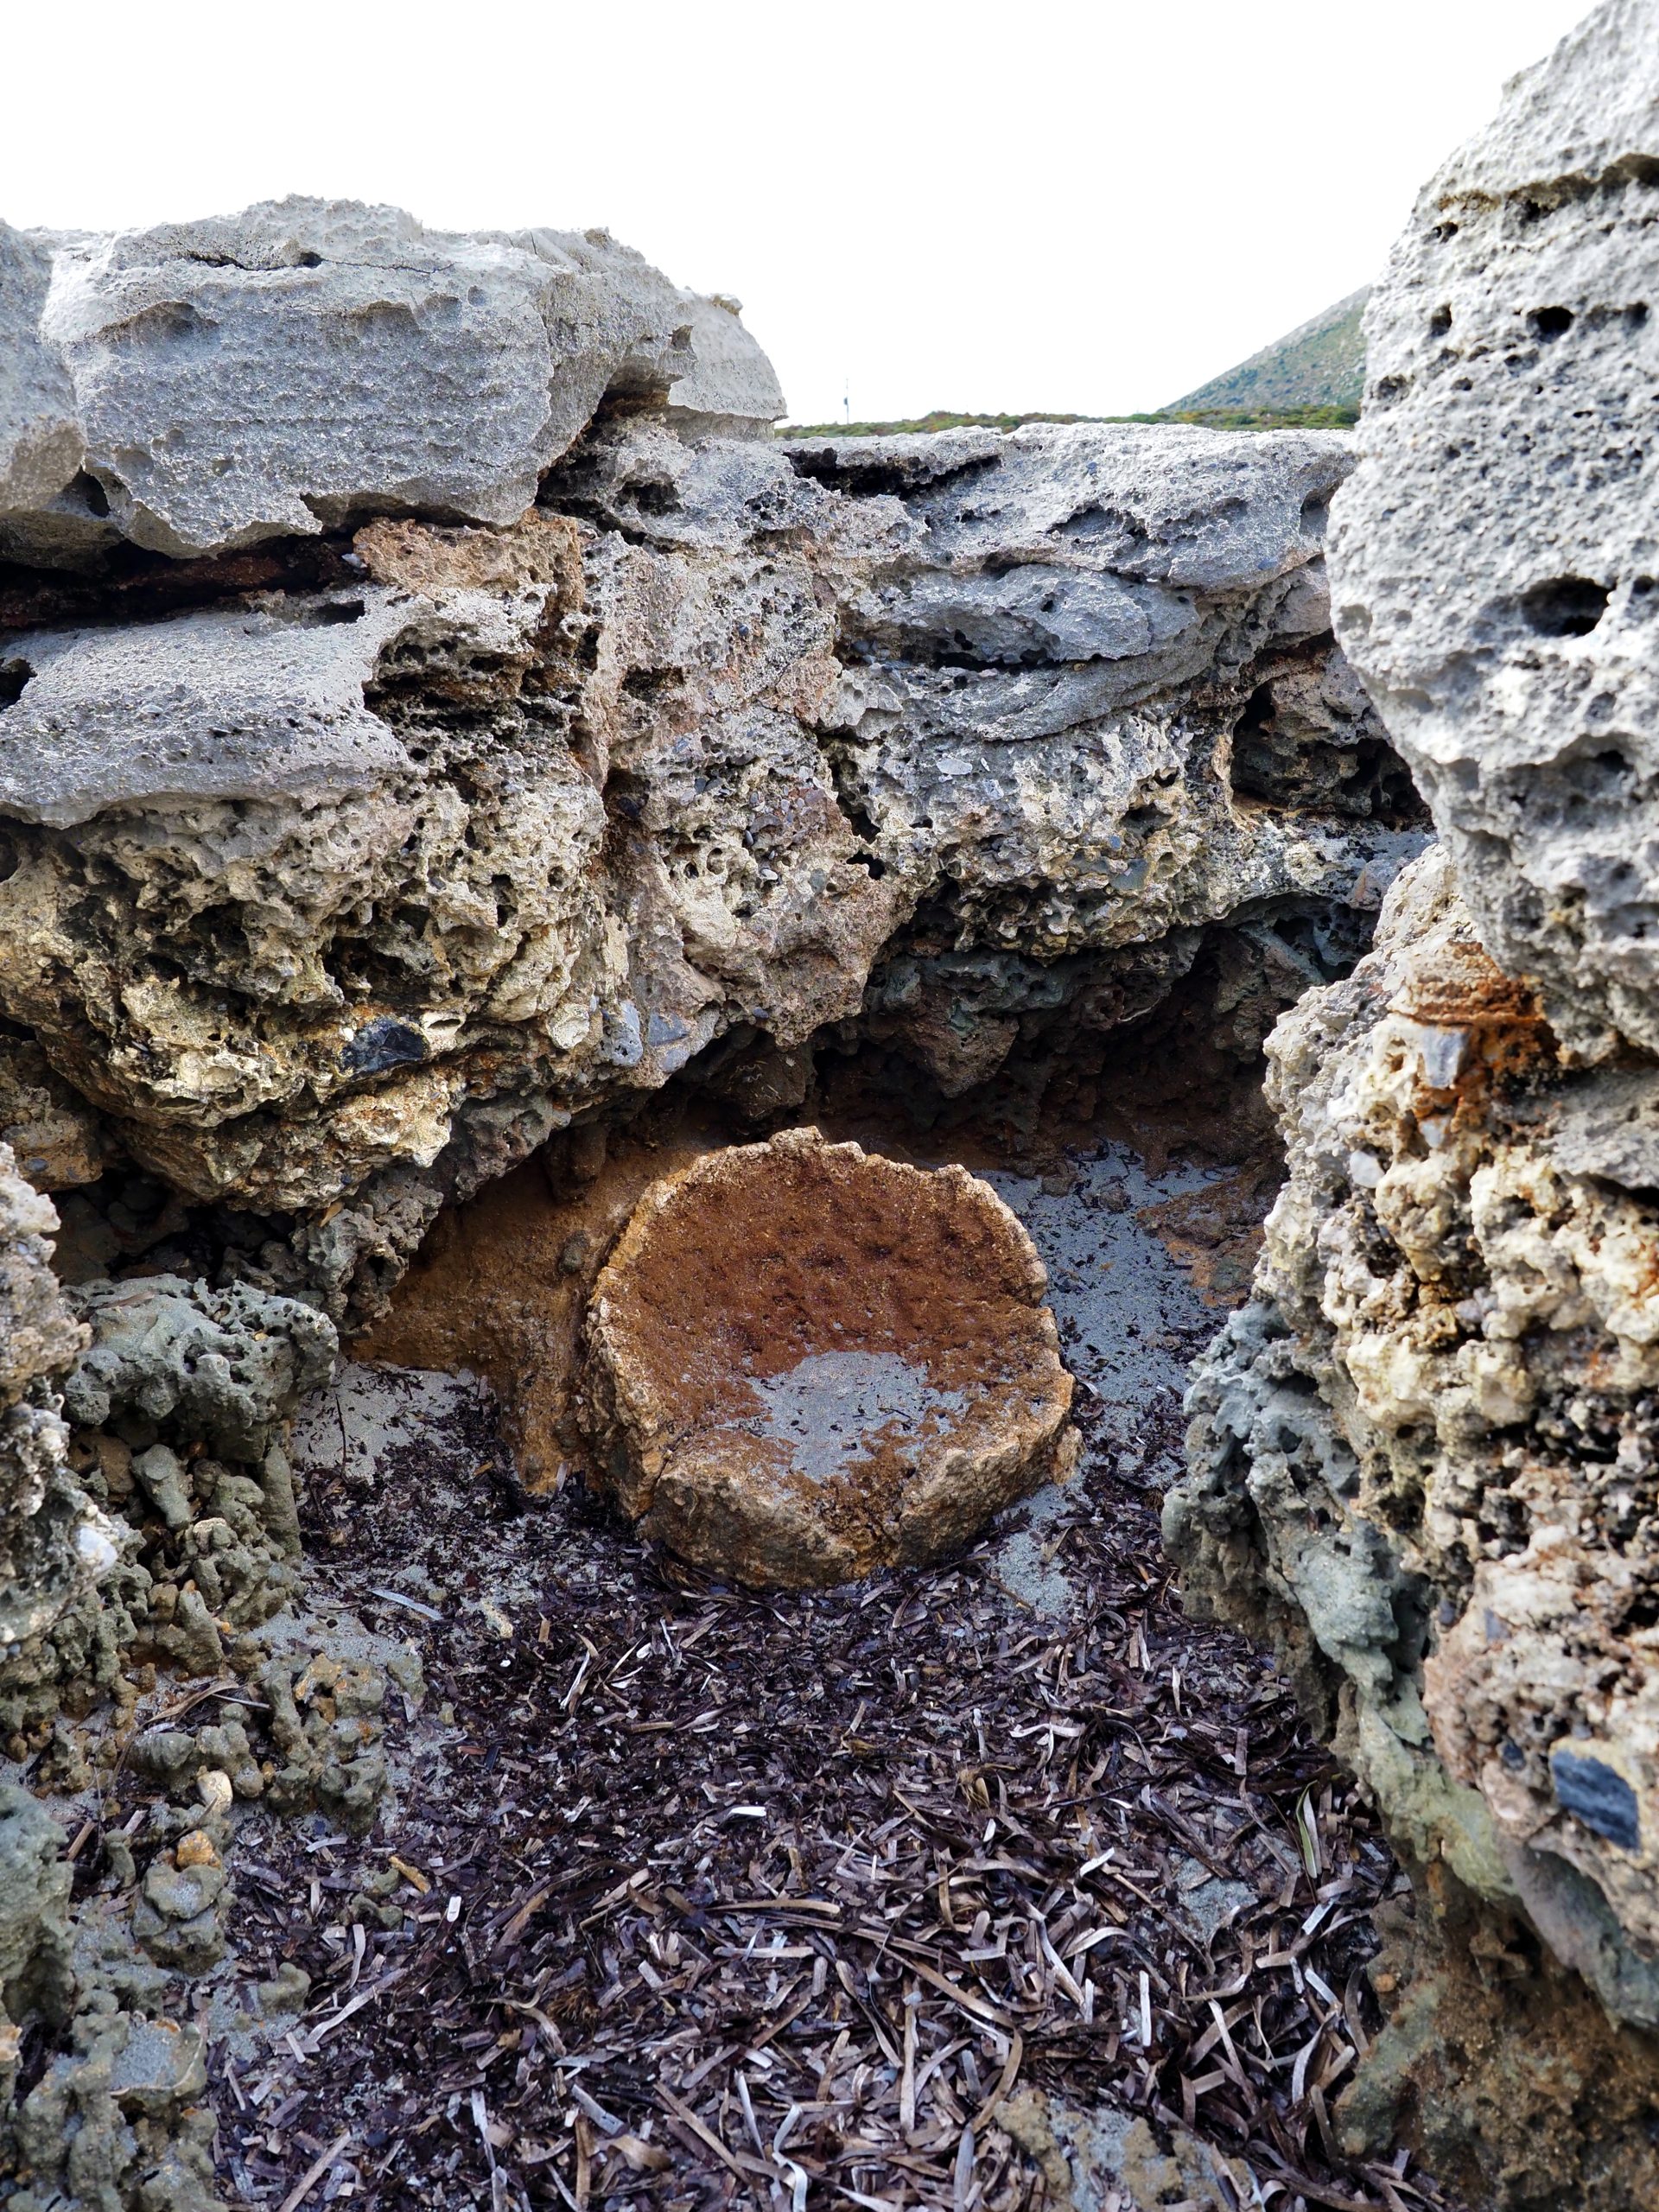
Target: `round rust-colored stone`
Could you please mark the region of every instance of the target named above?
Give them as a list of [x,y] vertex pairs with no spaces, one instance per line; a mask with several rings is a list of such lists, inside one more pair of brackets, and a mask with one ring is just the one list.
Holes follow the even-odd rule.
[[961,1547],[995,1510],[1073,1468],[1077,1444],[1068,1419],[1073,1385],[1060,1360],[1044,1268],[1021,1224],[990,1187],[960,1167],[920,1170],[802,1129],[706,1156],[646,1191],[595,1285],[586,1320],[582,1402],[601,1485],[651,1538],[752,1585],[798,1587],[848,1580],[887,1565],[928,1563]]

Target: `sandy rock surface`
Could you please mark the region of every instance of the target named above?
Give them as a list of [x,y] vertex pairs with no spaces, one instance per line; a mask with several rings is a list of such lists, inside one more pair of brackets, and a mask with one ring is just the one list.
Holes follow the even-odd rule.
[[1072,1392],[1045,1296],[1047,1275],[1023,1227],[988,1185],[957,1166],[919,1170],[797,1128],[760,1145],[715,1152],[648,1189],[596,1282],[587,1315],[583,1397],[601,1484],[644,1532],[685,1557],[753,1584],[797,1587],[853,1580],[883,1567],[928,1563],[961,1548],[1001,1508],[1072,1469],[1078,1446],[1067,1421]]

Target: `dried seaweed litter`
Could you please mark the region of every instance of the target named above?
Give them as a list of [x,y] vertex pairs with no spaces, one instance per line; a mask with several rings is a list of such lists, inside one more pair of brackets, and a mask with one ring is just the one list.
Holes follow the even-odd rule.
[[1157,1546],[1153,1499],[1096,1463],[1040,1534],[1044,1573],[1065,1578],[1064,1609],[1045,1618],[1001,1581],[994,1538],[949,1570],[784,1599],[722,1589],[645,1554],[574,1488],[545,1502],[521,1498],[480,1411],[470,1433],[407,1449],[374,1493],[316,1489],[308,1548],[362,1618],[419,1643],[431,1689],[401,1797],[365,1844],[277,1822],[242,1831],[237,1940],[251,1976],[293,1962],[315,1977],[308,2010],[251,2079],[227,2067],[219,2091],[221,2165],[247,2204],[400,2207],[926,2205],[1005,2212],[1054,2202],[1053,2181],[1016,2116],[1029,2091],[1084,2110],[1109,2101],[1213,2149],[1214,2202],[1412,2211],[1442,2201],[1402,2158],[1385,2169],[1344,2160],[1332,2113],[1376,2018],[1363,1977],[1373,1906],[1401,1880],[1363,1805],[1302,1728],[1281,1680],[1238,1638],[1184,1620]]

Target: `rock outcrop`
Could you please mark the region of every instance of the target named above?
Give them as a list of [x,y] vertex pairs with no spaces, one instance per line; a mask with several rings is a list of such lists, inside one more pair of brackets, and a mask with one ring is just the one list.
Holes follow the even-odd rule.
[[67,1461],[70,1433],[54,1385],[86,1344],[87,1334],[66,1302],[50,1264],[56,1214],[50,1202],[15,1171],[11,1148],[0,1143],[0,1679],[116,1561],[120,1554],[117,1531],[74,1479]]
[[[347,1329],[377,1314],[438,1214],[559,1139],[572,1173],[641,1092],[702,1083],[753,1126],[798,1110],[815,1047],[894,1055],[912,1088],[968,1094],[1041,1045],[1141,1023],[1192,976],[1209,976],[1241,1065],[1273,1009],[1352,963],[1393,874],[1425,842],[1420,803],[1332,635],[1321,553],[1328,500],[1353,463],[1343,436],[1100,425],[788,445],[762,435],[782,402],[732,302],[687,296],[602,233],[435,234],[393,210],[296,200],[112,238],[0,232],[0,1129],[27,1179],[0,1183],[1,1293],[16,1310],[3,1385],[0,1736],[38,1789],[98,1789],[136,1735],[124,1773],[194,1805],[158,1803],[137,1906],[132,1853],[107,1838],[108,1914],[145,1953],[131,2015],[89,1994],[20,2112],[15,2170],[107,2204],[196,2205],[207,2175],[197,2043],[153,2032],[181,1975],[213,1971],[234,1887],[213,1871],[240,1800],[365,1827],[386,1779],[378,1718],[385,1680],[292,1643],[299,1523],[283,1432]],[[200,1726],[133,1723],[155,1669],[257,1689]],[[1010,1483],[1052,1465],[1065,1433],[1058,1365],[1046,1412]]]
[[[1373,301],[1362,467],[1338,499],[1332,548],[1337,630],[1428,798],[1444,842],[1399,878],[1369,959],[1287,1015],[1269,1042],[1269,1089],[1290,1157],[1252,1297],[1195,1372],[1188,1478],[1168,1498],[1165,1528],[1193,1605],[1271,1633],[1340,1751],[1371,1786],[1421,1885],[1420,1956],[1445,1961],[1401,2007],[1376,2066],[1350,2100],[1352,2129],[1385,2132],[1419,2096],[1423,2140],[1447,2143],[1434,2098],[1462,2114],[1440,2170],[1502,2208],[1567,2201],[1623,2210],[1659,2190],[1659,2162],[1640,2119],[1659,2082],[1659,1542],[1653,1433],[1659,1323],[1659,1022],[1651,944],[1656,512],[1642,458],[1650,372],[1649,232],[1659,168],[1659,12],[1612,0],[1509,91],[1501,117],[1431,183]],[[1506,2012],[1531,2037],[1533,2071],[1509,2066],[1484,2039]],[[1505,1999],[1470,1982],[1470,1947],[1512,1985]],[[1618,2033],[1586,2015],[1578,1975]]]
[[8,294],[9,397],[0,480],[0,551],[13,560],[72,563],[119,541],[189,559],[391,513],[506,525],[533,501],[542,472],[576,439],[606,395],[652,400],[696,426],[760,429],[784,412],[775,378],[729,302],[685,294],[606,232],[433,232],[398,209],[293,198],[225,217],[105,236],[0,232]]
[[[237,1274],[359,1318],[374,1311],[441,1203],[500,1173],[575,1116],[672,1076],[720,1036],[761,1037],[782,1050],[863,1009],[950,1090],[993,1073],[1035,1007],[1108,1027],[1157,1002],[1219,923],[1277,927],[1357,948],[1387,879],[1421,841],[1410,787],[1330,639],[1319,548],[1325,504],[1350,463],[1341,438],[1092,427],[780,447],[688,432],[671,410],[607,416],[541,484],[540,503],[499,529],[384,519],[240,556],[0,584],[10,702],[0,708],[3,1009],[48,1077],[97,1110],[83,1153],[126,1154],[185,1201],[233,1211],[213,1232]],[[189,1274],[198,1262],[163,1236],[156,1265]],[[1300,951],[1302,982],[1330,971]]]
[[[295,200],[202,224],[105,238],[6,233],[10,358],[0,614],[0,1117],[63,1215],[59,1258],[99,1341],[61,1387],[99,1469],[176,1536],[216,1495],[201,1466],[257,1490],[207,1580],[245,1611],[291,1535],[271,1427],[326,1345],[294,1299],[353,1324],[375,1313],[440,1208],[522,1160],[553,1132],[671,1079],[719,1039],[760,1111],[805,1039],[859,1024],[953,1092],[982,1081],[1043,1021],[1106,1030],[1157,1005],[1220,930],[1273,969],[1279,1003],[1353,957],[1392,873],[1422,842],[1411,788],[1330,636],[1320,550],[1327,501],[1351,464],[1341,437],[1092,426],[782,445],[757,439],[776,392],[728,303],[692,301],[603,235],[437,236],[394,212]],[[70,1605],[12,1716],[16,1726],[69,1665]],[[118,1644],[142,1631],[146,1567],[124,1569]]]
[[[266,1619],[294,1593],[300,1531],[283,1440],[299,1399],[328,1374],[338,1341],[332,1325],[311,1306],[239,1285],[224,1289],[161,1275],[90,1284],[62,1295],[0,1462],[0,1738],[16,1756],[64,1701],[78,1715],[115,1690],[130,1655],[195,1670],[223,1664],[223,1637]],[[48,1245],[29,1254],[56,1294],[46,1262]],[[66,1738],[62,1756],[71,1770],[79,1764]]]
[[685,1557],[761,1586],[804,1587],[855,1579],[888,1566],[929,1564],[960,1548],[996,1511],[1075,1467],[1078,1440],[1067,1422],[1072,1392],[1045,1296],[1047,1275],[1027,1232],[995,1191],[959,1166],[923,1170],[791,1128],[763,1144],[717,1150],[648,1189],[597,1280],[587,1314],[583,1398],[601,1484],[645,1533]]
[[1171,1544],[1238,1612],[1253,1582],[1300,1608],[1320,1661],[1346,1681],[1344,1745],[1420,1860],[1443,1856],[1472,1888],[1525,1900],[1623,2018],[1657,2029],[1659,1789],[1647,1650],[1659,1573],[1648,1495],[1659,1313],[1650,1184],[1630,1153],[1659,1077],[1567,1069],[1529,991],[1502,975],[1480,945],[1442,849],[1410,869],[1391,893],[1377,947],[1350,979],[1309,995],[1270,1040],[1271,1090],[1290,1141],[1291,1177],[1274,1211],[1254,1300],[1230,1325],[1193,1389],[1195,1477],[1171,1497]]
[[[1167,1497],[1164,1532],[1192,1605],[1272,1637],[1342,1755],[1372,1789],[1404,1855],[1529,1924],[1642,2044],[1659,2027],[1659,1807],[1651,1626],[1659,1570],[1653,1507],[1659,1253],[1643,1123],[1659,1077],[1638,1068],[1581,1070],[1566,1063],[1529,987],[1503,975],[1480,944],[1443,847],[1408,869],[1389,897],[1376,950],[1348,980],[1309,994],[1269,1039],[1269,1092],[1287,1140],[1290,1177],[1272,1213],[1253,1295],[1195,1370],[1188,1477]],[[1510,2083],[1513,2118],[1491,2131],[1489,2156],[1500,2161],[1537,2130],[1505,2205],[1530,2203],[1528,2157],[1587,2191],[1588,2121],[1547,2113],[1524,2083]],[[1628,2112],[1618,2129],[1625,2171],[1655,2177]],[[1434,2047],[1432,1998],[1401,2029],[1424,2050]],[[1395,2098],[1408,2094],[1414,2069],[1401,2056]],[[1656,2056],[1624,2052],[1639,2082]],[[1571,1999],[1535,2011],[1570,2023]],[[1454,2068],[1446,2095],[1477,2094]],[[1588,2190],[1585,2202],[1639,2202]]]
[[1650,234],[1659,200],[1659,19],[1648,0],[1607,0],[1541,65],[1516,79],[1494,125],[1452,158],[1425,190],[1367,314],[1370,378],[1360,469],[1341,499],[1333,537],[1337,631],[1451,842],[1466,899],[1489,951],[1506,969],[1534,977],[1555,1033],[1577,1054],[1605,1058],[1623,1038],[1659,1049],[1659,963],[1652,845],[1659,814],[1658,504],[1647,461],[1647,423],[1659,344]]

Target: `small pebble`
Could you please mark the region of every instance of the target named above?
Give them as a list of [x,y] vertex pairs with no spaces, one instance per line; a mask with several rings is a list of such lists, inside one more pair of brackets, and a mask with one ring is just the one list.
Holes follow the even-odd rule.
[[210,1812],[222,1812],[227,1810],[232,1802],[234,1792],[230,1776],[220,1769],[206,1769],[197,1775],[196,1788],[204,1807]]

